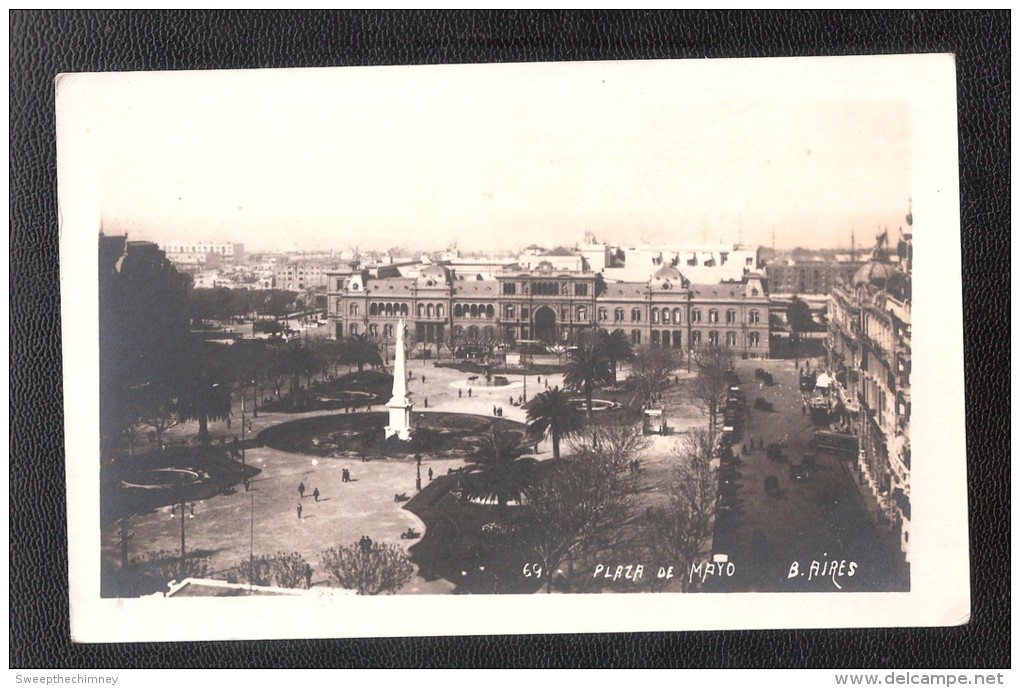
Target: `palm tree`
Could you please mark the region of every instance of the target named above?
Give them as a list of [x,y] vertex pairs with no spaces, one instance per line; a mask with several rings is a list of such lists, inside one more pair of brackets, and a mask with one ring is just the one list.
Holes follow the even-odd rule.
[[177,404],[179,418],[183,421],[197,420],[199,424],[199,436],[203,445],[209,445],[210,439],[207,422],[227,419],[231,413],[231,393],[222,371],[217,372],[217,362],[210,348],[200,345],[193,353],[183,377]]
[[506,430],[499,424],[495,424],[482,439],[473,455],[469,458],[463,488],[464,497],[471,499],[495,500],[500,518],[505,521],[507,502],[520,501],[532,482],[535,462],[533,458],[525,456],[530,448],[521,433]]
[[583,417],[566,392],[558,386],[536,395],[528,405],[527,412],[530,433],[537,439],[550,436],[552,440],[554,460],[560,458],[560,439],[578,430],[583,426]]
[[365,334],[357,334],[347,339],[343,354],[346,363],[357,366],[359,372],[362,372],[366,364],[374,366],[382,365],[382,361],[377,343],[371,340]]
[[618,362],[628,362],[634,360],[634,352],[630,341],[622,329],[616,329],[611,334],[601,330],[600,338],[601,343],[610,362],[613,382],[617,382],[617,366]]
[[592,412],[592,394],[596,385],[610,382],[612,378],[612,371],[610,365],[610,360],[597,334],[593,332],[581,338],[575,347],[569,351],[564,380],[566,385],[582,393],[586,401],[587,415],[590,421]]

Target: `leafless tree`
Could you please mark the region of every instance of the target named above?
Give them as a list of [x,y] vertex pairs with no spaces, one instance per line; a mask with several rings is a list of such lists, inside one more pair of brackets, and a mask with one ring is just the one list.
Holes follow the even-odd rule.
[[623,470],[630,461],[650,446],[651,440],[643,435],[639,427],[634,424],[617,420],[608,420],[590,424],[570,437],[569,442],[572,451],[580,457],[595,457],[599,460],[607,461],[617,470]]
[[[717,469],[711,464],[717,445],[712,434],[704,430],[694,430],[674,448],[677,461],[668,484],[668,502],[665,506],[651,511],[645,527],[648,545],[659,560],[675,562],[681,572],[686,573],[694,562],[701,556],[711,535],[716,511],[718,484]],[[688,590],[688,578],[682,574],[680,578],[683,591]]]
[[681,360],[679,350],[667,347],[651,345],[646,345],[636,349],[632,367],[631,378],[637,386],[637,390],[642,403],[648,405],[657,397],[664,383],[668,378],[672,371],[679,367]]
[[414,568],[404,551],[397,546],[388,544],[372,544],[370,549],[364,549],[357,542],[350,545],[331,548],[321,552],[321,565],[342,587],[356,591],[361,595],[393,594],[410,580],[414,572]]
[[305,580],[305,573],[308,565],[305,559],[299,554],[295,552],[288,553],[280,551],[270,558],[272,574],[278,586],[289,588],[297,588],[302,587]]
[[717,346],[707,346],[699,350],[695,357],[698,368],[698,375],[692,382],[690,389],[692,396],[702,404],[709,418],[709,431],[714,437],[716,426],[716,418],[721,407],[725,404],[727,393],[730,387],[731,373],[733,366],[733,356],[729,349]]
[[528,492],[528,535],[530,546],[541,561],[546,577],[546,591],[551,592],[554,579],[562,562],[569,559],[573,568],[573,560],[596,540],[608,538],[622,526],[630,513],[632,492],[618,469],[608,455],[601,453],[579,455],[554,465]]

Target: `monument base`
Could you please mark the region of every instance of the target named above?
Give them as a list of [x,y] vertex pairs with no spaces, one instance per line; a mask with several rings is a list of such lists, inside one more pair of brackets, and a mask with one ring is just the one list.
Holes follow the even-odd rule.
[[391,403],[387,405],[389,410],[389,423],[385,428],[385,439],[389,439],[394,436],[403,441],[409,441],[410,437],[411,416],[412,406],[409,401],[397,402],[395,405],[391,399]]
[[389,426],[385,426],[385,440],[394,437],[407,443],[410,439],[410,433],[409,429]]

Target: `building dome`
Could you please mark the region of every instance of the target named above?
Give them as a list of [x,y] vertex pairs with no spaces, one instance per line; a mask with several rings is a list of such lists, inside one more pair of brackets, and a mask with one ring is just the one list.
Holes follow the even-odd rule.
[[678,269],[670,265],[662,265],[653,275],[651,279],[651,286],[655,289],[662,289],[666,290],[674,288],[678,289],[684,287],[684,278]]
[[423,268],[417,279],[418,286],[434,286],[448,284],[450,280],[450,274],[448,269],[441,265],[433,263]]
[[895,271],[894,267],[887,263],[872,260],[860,267],[855,274],[852,281],[853,286],[872,285],[882,288]]

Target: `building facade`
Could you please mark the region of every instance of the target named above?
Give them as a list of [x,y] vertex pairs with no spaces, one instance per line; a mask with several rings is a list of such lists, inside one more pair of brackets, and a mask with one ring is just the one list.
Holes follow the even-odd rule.
[[900,241],[892,261],[877,246],[871,261],[859,268],[852,279],[835,286],[830,296],[827,347],[828,364],[836,379],[836,391],[844,403],[846,428],[858,438],[857,470],[860,480],[868,486],[878,503],[877,520],[898,533],[901,549],[909,562],[910,510],[911,306],[912,234],[908,229]]
[[512,349],[520,342],[537,341],[547,345],[572,343],[579,334],[597,327],[607,331],[622,330],[635,345],[648,343],[688,350],[711,344],[727,346],[738,355],[766,359],[769,345],[769,298],[760,273],[748,273],[739,281],[692,285],[673,265],[661,266],[647,281],[606,283],[599,272],[563,270],[546,261],[531,269],[505,270],[491,279],[462,279],[445,265],[433,264],[421,270],[416,277],[375,276],[366,269],[352,274],[330,273],[328,297],[334,336],[338,338],[361,334],[389,339],[399,318],[403,317],[416,342],[450,346],[477,343],[500,344]]
[[167,258],[176,265],[205,265],[211,262],[232,262],[236,264],[243,262],[245,258],[244,243],[238,243],[199,241],[200,242],[169,243],[162,246]]
[[828,295],[837,284],[849,282],[864,263],[860,261],[814,261],[792,261],[769,264],[766,269],[770,294],[811,294]]

